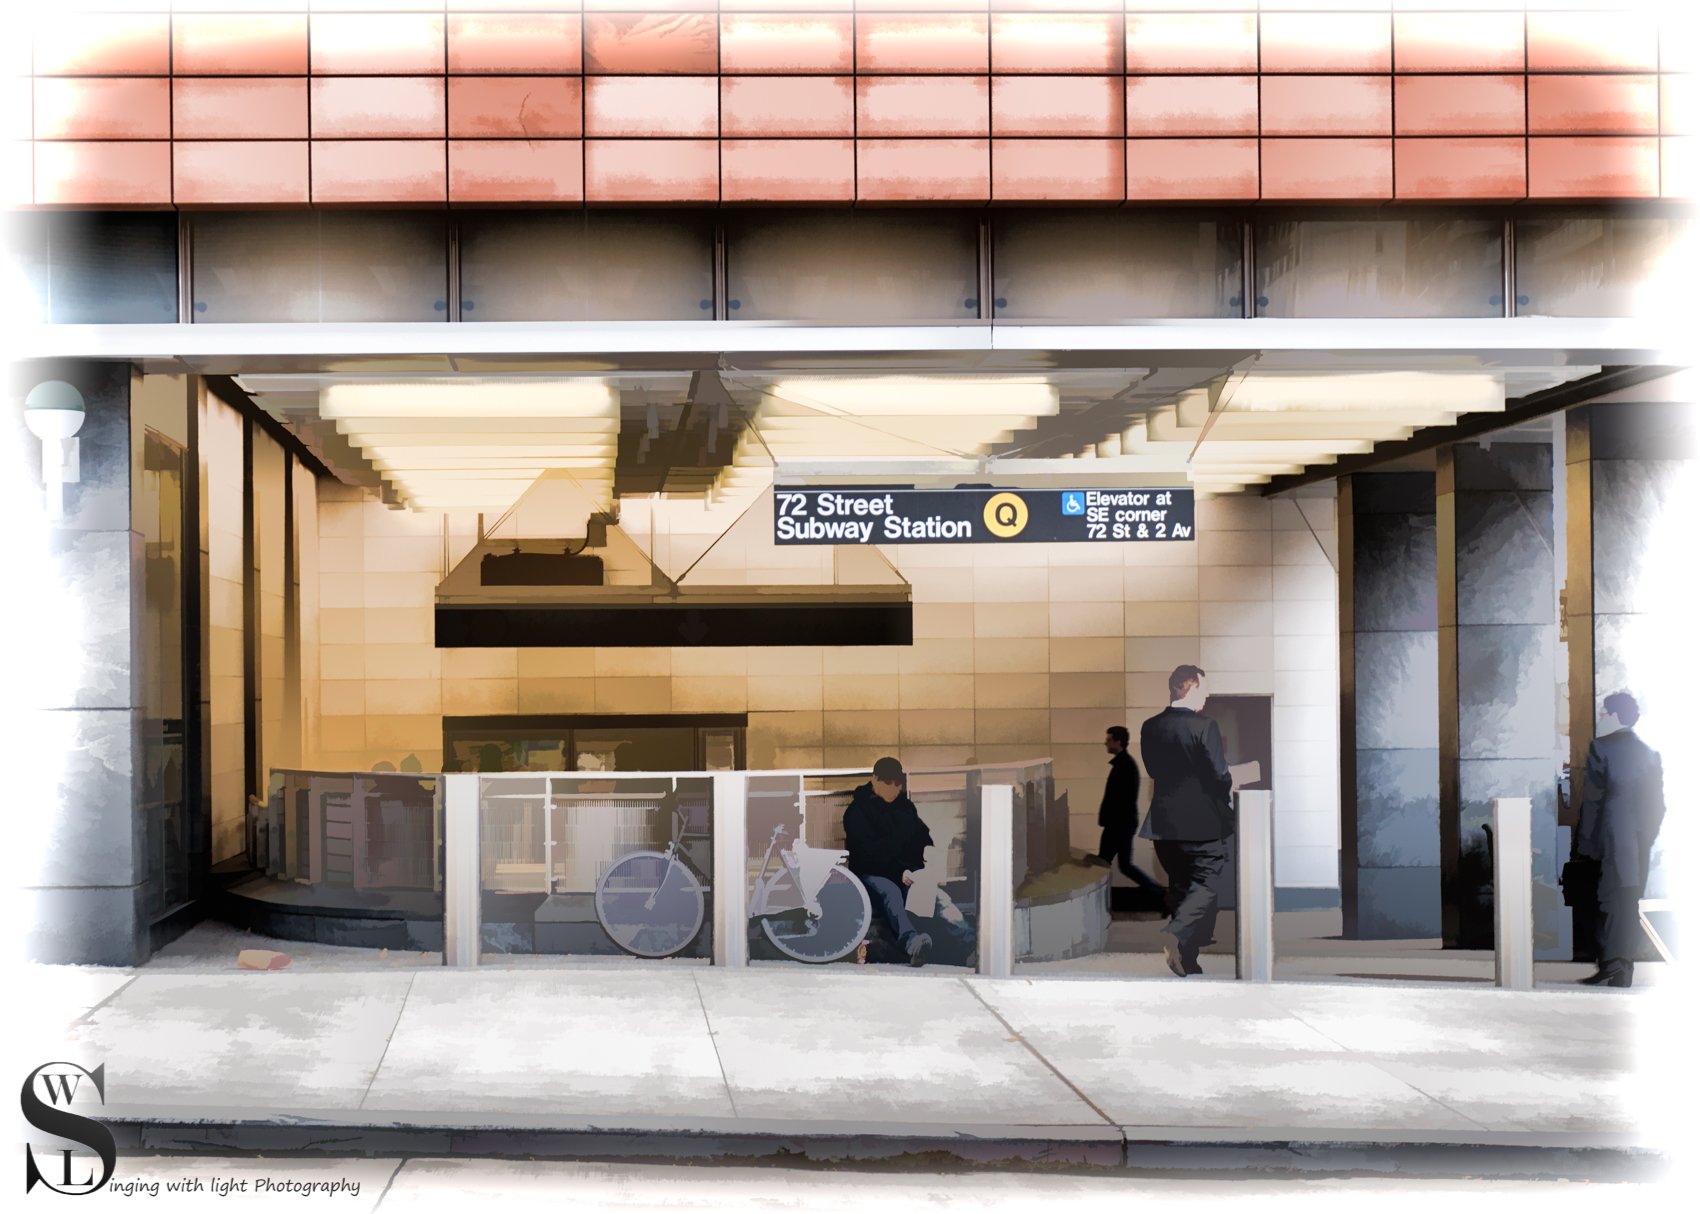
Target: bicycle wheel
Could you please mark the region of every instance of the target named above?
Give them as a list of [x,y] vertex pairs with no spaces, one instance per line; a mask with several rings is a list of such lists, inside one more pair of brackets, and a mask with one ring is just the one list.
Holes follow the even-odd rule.
[[834,867],[818,896],[822,913],[819,921],[809,922],[806,915],[789,916],[776,927],[775,917],[763,917],[762,928],[767,937],[781,952],[794,959],[809,963],[825,963],[838,960],[852,952],[864,938],[871,924],[871,904],[862,883],[842,867]]
[[663,957],[673,955],[688,946],[700,931],[704,918],[705,900],[703,890],[694,873],[682,861],[658,852],[633,852],[609,867],[598,884],[595,897],[596,916],[611,939],[625,951],[641,957]]

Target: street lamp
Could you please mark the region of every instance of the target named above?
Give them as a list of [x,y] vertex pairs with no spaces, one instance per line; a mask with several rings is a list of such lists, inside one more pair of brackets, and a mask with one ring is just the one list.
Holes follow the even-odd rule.
[[29,392],[25,401],[25,421],[31,432],[43,441],[42,472],[49,518],[56,520],[63,517],[63,484],[77,482],[77,442],[75,436],[81,428],[85,417],[85,404],[81,392],[68,382],[54,380],[41,383]]

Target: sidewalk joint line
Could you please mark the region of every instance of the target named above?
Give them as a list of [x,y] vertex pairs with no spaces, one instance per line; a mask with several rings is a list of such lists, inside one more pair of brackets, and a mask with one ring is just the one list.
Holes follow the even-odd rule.
[[1111,1117],[1043,1055],[964,978],[956,978],[980,1004],[1035,1058],[1086,1105],[1110,1126],[1122,1132],[1124,1153],[1127,1146],[1126,1136],[1117,1121]]
[[399,1160],[397,1166],[388,1179],[377,1201],[372,1208],[374,1212],[381,1208],[401,1170],[415,1157],[410,1157]]
[[735,1099],[718,1047],[718,1043],[706,1008],[706,1004],[697,974],[691,973],[691,980],[696,991],[711,1045],[714,1051],[728,1101],[734,1118],[738,1117]]
[[72,1027],[91,1023],[95,1014],[110,1004],[136,981],[140,974],[135,972],[123,984],[82,1014],[72,1019],[66,1027]]
[[393,1042],[395,1034],[405,1013],[406,1005],[411,996],[417,973],[411,973],[409,977],[407,988],[397,1014],[396,1019],[387,1035],[384,1048],[369,1080],[358,1107],[363,1112],[366,1107],[366,1101],[386,1059],[388,1050]]

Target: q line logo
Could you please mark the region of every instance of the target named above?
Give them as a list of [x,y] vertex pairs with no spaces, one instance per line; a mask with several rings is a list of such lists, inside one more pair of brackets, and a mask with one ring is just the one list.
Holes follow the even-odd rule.
[[1000,538],[1012,538],[1020,534],[1027,524],[1029,515],[1028,507],[1021,497],[1013,493],[997,493],[987,501],[983,513],[983,520],[989,532]]
[[[81,1146],[83,1151],[67,1147],[43,1154],[46,1169],[39,1163],[32,1147],[26,1143],[26,1195],[39,1183],[59,1195],[84,1196],[103,1188],[111,1178],[116,1160],[116,1143],[109,1129],[98,1121],[72,1113],[67,1109],[84,1079],[90,1080],[100,1101],[104,1105],[104,1063],[91,1072],[72,1062],[50,1062],[37,1067],[24,1081],[20,1099],[23,1116],[35,1129]],[[97,1180],[89,1152],[98,1156],[101,1166]],[[46,1095],[45,1102],[37,1092],[37,1083]],[[49,1174],[57,1174],[57,1183]]]

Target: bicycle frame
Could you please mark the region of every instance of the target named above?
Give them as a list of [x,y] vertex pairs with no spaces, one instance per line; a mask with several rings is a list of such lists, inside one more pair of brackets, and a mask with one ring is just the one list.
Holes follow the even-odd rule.
[[[829,879],[832,869],[840,866],[848,853],[842,850],[811,847],[798,838],[789,849],[779,849],[779,859],[783,870],[791,879],[800,896],[801,906],[811,918],[820,919],[822,912],[818,899],[819,893]],[[778,825],[771,836],[757,876],[749,910],[750,917],[755,918],[793,908],[769,906],[770,891],[778,879],[778,873],[769,881],[767,874],[776,844],[785,831],[783,825]]]

